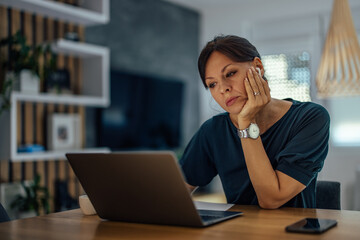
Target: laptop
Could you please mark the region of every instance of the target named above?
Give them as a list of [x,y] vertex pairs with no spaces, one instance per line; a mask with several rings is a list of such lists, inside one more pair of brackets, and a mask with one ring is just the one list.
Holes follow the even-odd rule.
[[204,227],[230,219],[241,215],[242,212],[221,211],[207,210],[197,210],[186,185],[180,169],[177,163],[177,159],[173,152],[169,151],[135,151],[131,152],[101,153],[68,153],[66,156],[77,177],[93,205],[99,217],[103,219],[136,223],[171,225],[198,227]]

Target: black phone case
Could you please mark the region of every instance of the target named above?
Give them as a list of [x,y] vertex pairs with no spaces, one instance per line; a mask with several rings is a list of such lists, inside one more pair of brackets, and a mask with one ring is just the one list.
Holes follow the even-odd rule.
[[297,226],[296,225],[302,221],[304,221],[306,218],[289,225],[285,229],[287,232],[300,233],[319,234],[323,233],[328,230],[336,226],[338,221],[330,219],[325,219],[331,221],[331,223],[325,227],[313,228],[309,229]]

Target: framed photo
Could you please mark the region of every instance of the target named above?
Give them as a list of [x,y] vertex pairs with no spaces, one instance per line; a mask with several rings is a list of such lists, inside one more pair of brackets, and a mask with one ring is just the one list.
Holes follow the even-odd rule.
[[56,113],[49,116],[48,121],[48,150],[64,150],[80,148],[81,142],[81,138],[80,115],[76,114],[60,114]]
[[68,70],[66,69],[59,69],[49,75],[45,82],[45,91],[50,93],[59,94],[71,94],[70,79],[70,74]]

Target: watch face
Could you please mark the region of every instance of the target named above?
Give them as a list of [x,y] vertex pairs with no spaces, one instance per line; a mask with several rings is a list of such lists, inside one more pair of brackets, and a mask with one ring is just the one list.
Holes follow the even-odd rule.
[[249,134],[250,138],[256,139],[259,136],[260,132],[259,128],[257,124],[251,123],[248,129]]

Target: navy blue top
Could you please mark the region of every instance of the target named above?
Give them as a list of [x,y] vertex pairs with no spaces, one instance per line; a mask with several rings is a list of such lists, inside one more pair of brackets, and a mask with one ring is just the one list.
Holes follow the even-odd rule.
[[[301,102],[290,99],[285,99],[293,103],[287,113],[264,133],[260,136],[267,155],[274,169],[278,170],[304,184],[306,188],[283,206],[311,208],[316,208],[316,200],[315,191],[317,175],[322,168],[328,151],[328,146],[330,119],[328,112],[320,105],[310,102]],[[249,177],[241,144],[236,128],[231,121],[228,113],[222,113],[206,121],[200,128],[188,144],[180,161],[184,175],[188,184],[195,186],[206,186],[218,173],[221,180],[228,203],[258,205],[257,197]]]

